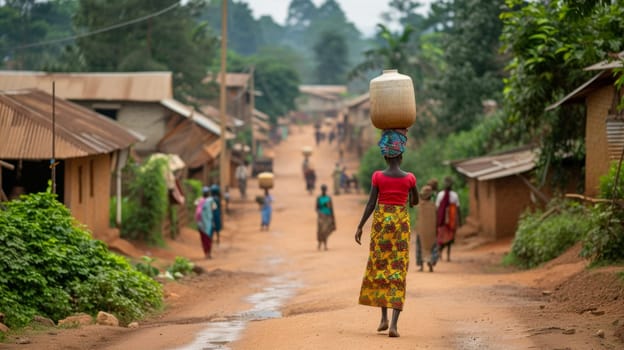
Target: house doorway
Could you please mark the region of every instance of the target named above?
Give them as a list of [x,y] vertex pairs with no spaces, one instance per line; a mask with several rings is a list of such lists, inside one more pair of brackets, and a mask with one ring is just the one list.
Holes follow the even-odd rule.
[[[42,192],[47,191],[48,183],[51,179],[51,171],[49,165],[49,160],[34,161],[28,160],[7,160],[6,162],[14,165],[15,169],[13,170],[2,168],[2,189],[9,199],[14,199],[18,197],[22,194]],[[65,162],[59,159],[59,163],[56,168],[56,192],[60,202],[64,203],[64,182]]]

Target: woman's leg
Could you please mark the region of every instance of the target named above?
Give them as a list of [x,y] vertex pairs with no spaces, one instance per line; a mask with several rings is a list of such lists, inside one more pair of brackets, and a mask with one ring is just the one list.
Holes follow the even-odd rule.
[[378,332],[387,330],[388,328],[388,324],[387,307],[381,307],[381,320],[379,326],[377,330]]
[[416,265],[419,266],[419,271],[423,271],[423,264],[422,251],[422,247],[419,234],[417,234],[416,237]]
[[389,337],[398,337],[400,336],[398,332],[397,327],[398,320],[401,310],[395,309],[393,309],[392,320],[390,326],[389,333]]

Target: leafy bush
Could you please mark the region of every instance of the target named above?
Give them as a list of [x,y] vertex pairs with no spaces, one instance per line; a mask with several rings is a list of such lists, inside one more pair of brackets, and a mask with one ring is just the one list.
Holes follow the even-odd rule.
[[192,217],[188,219],[189,224],[187,224],[193,228],[197,228],[196,227],[194,216],[196,206],[196,202],[202,195],[202,182],[198,180],[192,179],[186,179],[183,183],[184,188],[185,192],[185,205],[187,209],[187,213]]
[[167,160],[163,158],[150,158],[141,166],[137,166],[133,164],[128,165],[132,179],[129,184],[128,207],[128,220],[124,221],[121,231],[122,237],[127,238],[144,240],[152,244],[163,244],[162,227],[169,203],[168,192],[166,181],[163,175],[167,164]]
[[[592,211],[593,226],[586,236],[581,254],[585,257],[589,258],[595,263],[606,263],[624,260],[624,210],[620,205],[609,203],[600,203],[595,205]],[[620,173],[620,178],[618,182],[617,190],[614,193],[614,185],[617,172],[617,164],[615,161],[611,166],[609,172],[600,179],[600,197],[610,199],[617,199],[624,198],[624,168]]]
[[84,228],[77,226],[69,211],[49,193],[29,194],[6,204],[6,210],[0,210],[0,297],[0,311],[6,315],[6,324],[10,327],[19,327],[25,325],[37,314],[58,320],[76,312],[85,312],[93,314],[101,310],[116,314],[123,323],[140,318],[150,309],[159,307],[162,303],[162,289],[158,283],[137,271],[123,258],[110,252],[101,241],[94,240]]
[[620,171],[618,184],[616,189],[614,185],[617,172],[617,168],[618,162],[612,162],[608,173],[600,177],[600,182],[599,186],[600,192],[600,197],[608,199],[619,198],[624,198],[624,164],[621,171]]
[[158,268],[154,267],[152,264],[155,260],[155,259],[147,256],[143,256],[141,259],[142,261],[137,263],[134,265],[137,270],[147,276],[152,278],[158,276],[159,272]]
[[186,258],[177,256],[175,259],[173,265],[168,268],[168,272],[176,278],[182,277],[184,275],[190,275],[193,271],[194,264]]
[[533,212],[525,212],[521,217],[510,254],[514,255],[505,260],[517,263],[520,267],[530,268],[555,258],[584,237],[593,224],[588,219],[588,211],[581,205],[574,202],[566,202],[552,201],[549,206],[555,213],[548,216],[540,210]]

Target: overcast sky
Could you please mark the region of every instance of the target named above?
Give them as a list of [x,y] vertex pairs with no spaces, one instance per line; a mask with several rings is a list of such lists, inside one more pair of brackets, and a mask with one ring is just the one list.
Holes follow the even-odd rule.
[[[376,24],[380,22],[380,14],[388,10],[388,4],[391,0],[337,0],[349,20],[354,23],[359,30],[367,36],[374,34]],[[289,0],[242,0],[248,3],[253,12],[254,17],[257,18],[263,15],[270,15],[277,23],[284,24],[287,14],[288,7],[291,1]],[[421,0],[422,6],[419,12],[423,14],[427,13],[430,3],[434,0]],[[324,0],[311,0],[318,6],[324,2]]]

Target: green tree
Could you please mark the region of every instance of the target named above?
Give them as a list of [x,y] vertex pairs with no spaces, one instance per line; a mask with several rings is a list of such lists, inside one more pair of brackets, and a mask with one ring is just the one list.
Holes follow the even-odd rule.
[[[240,54],[248,56],[256,53],[262,40],[262,33],[258,24],[254,18],[252,12],[247,3],[243,2],[235,2],[232,0],[228,0],[227,10],[228,24],[227,30],[228,34],[228,48],[235,51]],[[201,20],[205,20],[209,23],[214,32],[221,33],[221,10],[222,0],[211,0],[202,12]]]
[[284,43],[286,32],[285,28],[274,21],[272,17],[266,15],[261,17],[257,20],[258,26],[260,33],[261,38],[260,43],[261,46],[268,46],[283,45]]
[[277,117],[282,116],[295,109],[295,100],[299,93],[299,88],[300,81],[299,76],[292,62],[289,58],[296,54],[286,48],[265,48],[252,60],[255,66],[254,75],[255,87],[263,94],[255,99],[257,108],[270,115],[272,124],[276,122]]
[[7,0],[0,7],[0,55],[2,59],[1,66],[12,69],[39,69],[56,61],[62,50],[62,45],[41,45],[29,46],[33,44],[39,44],[49,40],[63,38],[73,34],[71,18],[76,6],[76,0],[57,0],[42,2],[31,0]]
[[408,47],[413,30],[413,28],[409,26],[404,27],[402,32],[398,33],[393,33],[389,28],[382,24],[378,24],[378,31],[377,35],[381,42],[377,47],[367,50],[364,54],[364,60],[352,69],[349,74],[349,78],[355,78],[366,73],[367,71],[372,70],[380,71],[384,69],[397,69],[403,73],[413,70],[409,61],[409,54]]
[[577,6],[577,2],[560,0],[555,1],[525,2],[517,0],[507,0],[507,10],[500,15],[505,25],[502,32],[503,50],[512,58],[507,67],[510,76],[505,80],[504,98],[510,125],[519,134],[526,134],[542,146],[541,159],[541,168],[546,169],[548,165],[558,168],[558,164],[563,161],[562,156],[575,155],[579,160],[584,158],[584,140],[585,120],[583,111],[576,106],[565,106],[546,113],[545,108],[558,100],[588,79],[593,73],[583,71],[584,67],[607,58],[609,53],[623,51],[624,43],[621,39],[624,35],[624,5],[622,1],[593,2],[593,6]]
[[443,74],[439,74],[433,86],[437,97],[440,101],[438,112],[438,128],[442,134],[471,128],[482,113],[482,101],[486,99],[501,100],[504,59],[499,53],[500,43],[499,39],[502,29],[502,23],[499,18],[504,0],[460,0],[450,1],[438,0],[433,8],[436,22],[431,19],[427,25],[438,29],[442,36],[442,44],[444,48],[443,60],[446,66]]
[[314,47],[315,55],[317,63],[317,67],[316,71],[318,82],[322,84],[341,84],[345,82],[345,74],[347,70],[348,60],[348,47],[343,36],[339,33],[330,31],[322,33]]
[[[215,55],[215,49],[218,43],[205,23],[197,23],[195,20],[202,5],[201,1],[197,0],[174,8],[165,14],[112,31],[101,33],[94,37],[87,37],[76,40],[86,63],[86,69],[93,71],[130,71],[171,70],[174,74],[174,91],[176,98],[186,101],[190,97],[202,96],[205,90],[201,83],[206,74],[206,68]],[[151,14],[172,6],[169,0],[136,0],[105,2],[97,0],[80,0],[75,19],[75,24],[83,30],[91,31]]]

